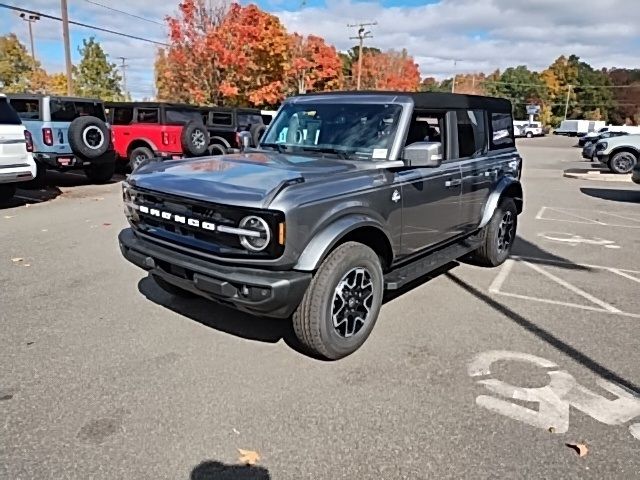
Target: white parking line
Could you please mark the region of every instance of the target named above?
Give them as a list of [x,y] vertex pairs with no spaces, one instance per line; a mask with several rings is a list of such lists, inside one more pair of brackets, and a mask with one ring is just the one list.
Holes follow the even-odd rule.
[[624,271],[623,271],[619,269],[612,268],[608,270],[615,274],[616,274],[633,281],[639,283],[640,283],[640,278],[637,278],[630,275]]
[[514,264],[514,260],[508,258],[505,262],[502,268],[497,276],[494,280],[488,290],[492,293],[499,293],[502,286],[512,269]]
[[[543,206],[538,212],[535,218],[536,220],[553,221],[568,223],[573,223],[587,225],[591,225],[606,226],[624,228],[640,228],[640,217],[634,218],[634,214],[627,213],[624,215],[603,211],[596,211],[577,209],[570,209],[554,207],[549,207]],[[575,212],[587,212],[583,215],[592,214],[596,214],[605,215],[618,218],[626,221],[636,223],[633,225],[627,224],[613,223],[592,219]],[[573,218],[574,219],[562,218],[549,218],[548,212],[554,212],[558,214]]]
[[596,304],[608,311],[614,313],[621,313],[621,310],[599,299],[558,277],[534,264],[524,261],[523,263],[535,271],[543,275],[567,289],[591,302]]
[[594,269],[609,270],[617,270],[622,272],[640,274],[640,270],[625,269],[615,268],[597,265],[580,263],[574,262],[551,259],[547,259],[539,257],[521,256],[517,256],[515,255],[510,258],[516,260],[522,260],[546,264],[552,264],[572,266],[582,268]]

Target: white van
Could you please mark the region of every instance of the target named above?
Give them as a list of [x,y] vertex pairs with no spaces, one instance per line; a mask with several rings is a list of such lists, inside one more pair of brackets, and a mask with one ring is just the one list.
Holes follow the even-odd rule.
[[0,202],[5,202],[15,195],[16,183],[32,180],[36,174],[36,165],[32,156],[33,146],[32,139],[17,114],[9,104],[5,95],[0,94]]
[[580,120],[565,120],[561,122],[560,127],[553,132],[557,135],[576,136],[583,136],[590,132],[594,132],[606,127],[606,121]]

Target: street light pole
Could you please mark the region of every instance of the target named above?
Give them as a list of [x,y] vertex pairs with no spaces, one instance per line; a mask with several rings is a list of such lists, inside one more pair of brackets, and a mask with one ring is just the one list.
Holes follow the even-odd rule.
[[69,24],[68,15],[67,0],[61,0],[61,12],[63,27],[63,36],[65,55],[67,86],[67,93],[69,96],[73,95],[72,74],[72,68],[70,47]]
[[23,12],[19,15],[22,19],[28,23],[29,34],[30,42],[31,55],[33,60],[33,66],[35,67],[36,62],[34,42],[32,24],[39,20],[40,20],[40,16],[35,14],[31,14]]
[[358,67],[358,72],[357,79],[356,90],[360,90],[361,84],[362,56],[363,58],[363,44],[365,39],[374,38],[370,31],[365,31],[365,26],[374,26],[378,24],[375,21],[371,23],[362,23],[350,25],[346,25],[350,28],[359,27],[358,31],[358,35],[354,37],[349,38],[353,40],[355,39],[359,40]]
[[568,110],[572,85],[568,85],[568,89],[567,93],[565,109],[564,116],[564,120],[566,120],[568,115]]

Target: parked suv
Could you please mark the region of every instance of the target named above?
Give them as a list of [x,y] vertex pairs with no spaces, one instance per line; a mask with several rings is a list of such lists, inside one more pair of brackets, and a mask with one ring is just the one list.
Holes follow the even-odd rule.
[[203,123],[203,116],[200,109],[191,105],[152,102],[108,102],[106,105],[109,119],[114,133],[114,141],[118,159],[128,163],[132,170],[144,162],[154,157],[169,159],[200,156],[208,153],[209,135]]
[[36,166],[32,156],[33,146],[30,134],[26,130],[17,114],[10,105],[5,95],[0,94],[0,203],[9,200],[15,193],[17,184],[34,179],[36,172]]
[[250,132],[250,145],[254,147],[258,145],[261,137],[264,133],[266,129],[263,116],[260,110],[256,109],[242,108],[203,107],[202,110],[205,123],[209,132],[211,145],[209,151],[213,155],[223,154],[232,152],[241,148],[241,132]]
[[624,136],[613,137],[600,140],[595,144],[595,158],[601,163],[607,166],[613,173],[622,174],[626,174],[631,173],[634,167],[638,162],[640,158],[640,135],[626,135]]
[[8,94],[7,98],[29,132],[33,142],[33,154],[37,167],[37,174],[34,180],[37,184],[44,184],[46,169],[53,169],[63,171],[74,169],[83,169],[90,180],[95,183],[103,183],[111,180],[115,167],[115,156],[111,139],[111,133],[106,121],[103,103],[96,99],[23,94]]
[[492,268],[506,261],[516,237],[517,216],[523,210],[523,193],[520,181],[522,160],[515,147],[510,101],[502,99],[444,93],[345,93],[304,95],[287,99],[257,148],[237,154],[178,162],[152,162],[136,170],[123,185],[125,210],[130,226],[119,234],[120,250],[129,261],[148,271],[160,287],[177,296],[199,295],[253,314],[291,319],[297,336],[310,351],[331,360],[351,354],[363,344],[377,320],[385,291],[397,290],[429,272],[464,256]]

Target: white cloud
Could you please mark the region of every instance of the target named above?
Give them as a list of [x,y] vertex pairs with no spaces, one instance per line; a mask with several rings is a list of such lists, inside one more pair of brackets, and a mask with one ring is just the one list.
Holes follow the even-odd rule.
[[[419,63],[423,76],[450,77],[454,71],[453,59],[458,59],[456,72],[490,72],[496,69],[523,64],[535,69],[543,69],[560,55],[575,53],[595,67],[638,67],[637,49],[640,45],[640,37],[637,27],[640,23],[640,2],[625,0],[539,0],[531,1],[507,0],[442,0],[438,3],[409,7],[384,7],[376,1],[328,0],[325,7],[302,7],[296,11],[278,11],[280,0],[270,0],[269,4],[290,31],[318,34],[344,51],[356,43],[348,38],[356,33],[345,25],[363,20],[377,20],[378,25],[371,28],[375,38],[368,44],[384,49],[407,49]],[[72,34],[82,36],[96,35],[114,63],[120,55],[128,58],[127,78],[130,89],[137,98],[153,95],[153,62],[156,46],[138,41],[72,26]],[[166,38],[166,27],[126,16],[82,0],[75,0],[70,7],[71,19],[163,42]],[[177,0],[157,0],[150,2],[123,0],[92,0],[102,4],[163,23],[164,16],[176,12]],[[60,22],[43,19],[35,25],[36,43],[54,45],[53,53],[39,58],[48,69],[60,71],[64,65],[62,45],[57,43],[62,35]],[[18,33],[22,41],[28,42],[26,25],[13,13],[10,20],[0,20],[0,26]],[[60,14],[58,4],[47,0],[30,0],[30,8],[56,15]]]

